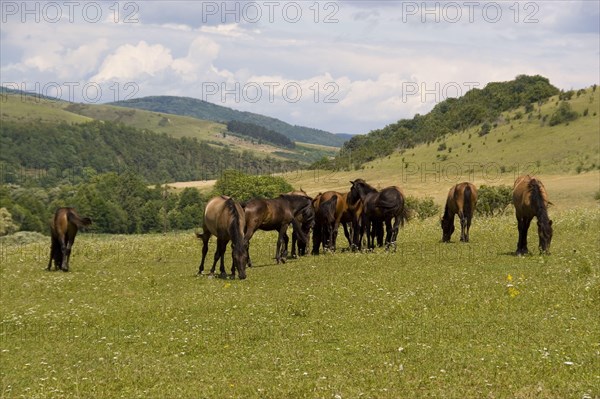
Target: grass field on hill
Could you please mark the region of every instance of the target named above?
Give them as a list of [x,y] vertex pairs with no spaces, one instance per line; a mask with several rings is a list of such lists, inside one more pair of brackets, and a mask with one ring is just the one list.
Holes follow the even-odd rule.
[[[514,257],[517,232],[513,214],[491,219],[475,218],[468,245],[456,241],[443,245],[437,218],[410,222],[400,232],[396,252],[361,253],[341,252],[273,264],[275,234],[260,232],[252,239],[251,251],[255,264],[244,281],[196,277],[201,247],[191,232],[140,236],[110,236],[79,234],[74,247],[70,273],[46,272],[48,240],[18,246],[1,241],[0,289],[0,398],[58,398],[209,398],[424,398],[600,398],[600,264],[598,244],[600,213],[597,208],[551,212],[555,233],[550,256],[538,256],[536,227],[529,229],[531,256]],[[226,254],[228,268],[231,263],[229,248]],[[214,252],[214,238],[208,257]]]
[[23,121],[33,121],[79,123],[95,120],[102,120],[120,123],[140,129],[166,134],[175,138],[188,137],[208,142],[213,146],[226,147],[239,151],[248,151],[260,157],[271,156],[275,158],[295,160],[305,163],[313,162],[325,156],[333,156],[340,149],[333,147],[304,143],[297,143],[297,150],[284,149],[268,144],[241,138],[228,132],[225,124],[189,117],[114,106],[101,104],[83,104],[49,100],[30,96],[11,94],[4,94],[1,99],[1,120]]

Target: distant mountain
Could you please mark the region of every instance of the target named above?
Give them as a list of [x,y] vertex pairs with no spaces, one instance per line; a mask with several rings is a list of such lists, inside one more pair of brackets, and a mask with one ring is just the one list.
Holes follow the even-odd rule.
[[239,111],[233,109],[190,97],[164,96],[152,96],[115,102],[109,104],[118,106],[186,116],[223,123],[234,121],[254,124],[283,135],[294,141],[338,147],[342,146],[344,142],[348,140],[350,136],[343,134],[338,135],[326,131],[295,125],[291,125],[278,119],[254,113]]

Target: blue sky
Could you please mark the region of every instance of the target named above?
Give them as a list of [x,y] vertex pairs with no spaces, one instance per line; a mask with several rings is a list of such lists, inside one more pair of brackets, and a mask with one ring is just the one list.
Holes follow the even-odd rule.
[[273,116],[293,124],[308,126],[339,133],[364,133],[401,119],[428,112],[438,102],[489,82],[509,80],[520,74],[542,74],[561,89],[581,88],[599,82],[600,56],[599,1],[508,2],[478,1],[434,2],[412,1],[274,1],[139,2],[40,2],[2,1],[1,58],[0,68],[2,84],[64,99],[92,103],[152,95],[174,95],[194,97],[238,109]]

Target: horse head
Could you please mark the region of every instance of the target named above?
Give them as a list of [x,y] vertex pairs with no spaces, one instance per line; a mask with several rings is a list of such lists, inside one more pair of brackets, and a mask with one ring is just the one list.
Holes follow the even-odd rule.
[[453,221],[447,214],[445,214],[440,221],[441,227],[443,232],[442,237],[442,241],[445,242],[450,242],[451,235],[452,235],[455,229],[455,227]]
[[550,247],[553,234],[552,224],[552,220],[548,219],[546,220],[542,219],[541,222],[539,216],[538,218],[537,225],[538,227],[539,245],[540,252],[549,254]]

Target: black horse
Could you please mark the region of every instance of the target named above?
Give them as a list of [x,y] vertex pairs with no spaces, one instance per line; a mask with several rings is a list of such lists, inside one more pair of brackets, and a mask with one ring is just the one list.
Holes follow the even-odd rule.
[[334,195],[325,201],[319,201],[319,196],[313,200],[313,208],[315,208],[315,225],[313,231],[313,246],[312,255],[319,255],[321,243],[324,250],[335,250],[334,239],[334,228],[337,227],[336,222],[336,211],[338,200],[338,195]]
[[[393,186],[387,187],[380,191],[369,185],[362,179],[358,179],[350,182],[352,185],[349,196],[348,202],[353,205],[361,199],[363,203],[362,222],[359,229],[355,229],[354,236],[354,245],[360,249],[362,241],[362,236],[366,231],[367,237],[367,247],[372,250],[375,246],[375,237],[383,237],[383,231],[382,224],[386,225],[386,232],[385,241],[386,249],[395,244],[399,229],[408,218],[408,211],[405,205],[405,198],[400,188]],[[383,243],[379,240],[378,245],[382,247]]]

